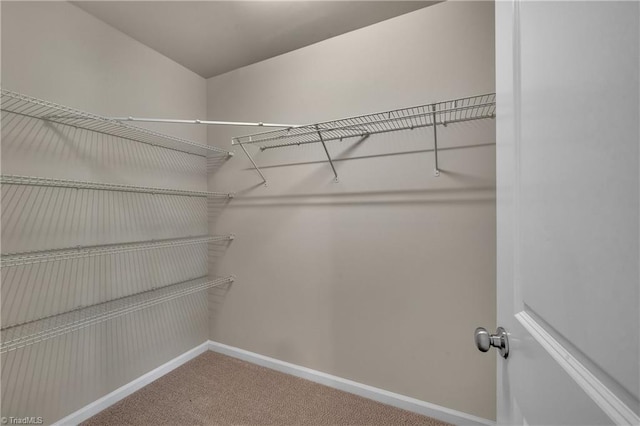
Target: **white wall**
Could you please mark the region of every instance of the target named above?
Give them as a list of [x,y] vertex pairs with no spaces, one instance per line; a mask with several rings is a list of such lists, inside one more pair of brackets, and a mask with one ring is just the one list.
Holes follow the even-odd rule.
[[[11,90],[50,101],[107,116],[137,115],[197,117],[206,110],[206,95],[203,91],[204,79],[155,51],[134,40],[67,2],[10,2],[2,2],[2,88]],[[184,126],[167,125],[159,130],[199,142],[206,142],[206,128],[202,126]]]
[[[2,88],[100,114],[179,117],[203,117],[206,113],[206,80],[65,2],[2,2]],[[2,416],[43,416],[45,424],[53,422],[203,342],[208,336],[207,295],[199,293],[2,355]],[[114,242],[122,242],[207,234],[207,204],[203,199],[186,202],[187,197],[169,197],[122,193],[4,186],[2,190],[2,253]],[[206,162],[204,158],[34,120],[2,113],[2,173],[201,190],[206,188]],[[207,247],[194,251],[177,249],[53,263],[2,271],[2,326],[30,320],[207,274]],[[205,127],[154,127],[199,142],[206,142]]]
[[[448,126],[439,130],[441,177],[433,177],[432,131],[427,129],[373,136],[361,144],[350,141],[327,143],[341,180],[336,184],[320,144],[263,151],[249,147],[270,183],[266,188],[238,147],[237,156],[209,177],[210,190],[234,189],[239,196],[211,216],[211,232],[236,232],[237,238],[220,259],[220,274],[235,272],[238,283],[227,293],[211,292],[211,338],[217,341],[490,419],[495,418],[495,355],[478,353],[471,337],[476,326],[495,327],[495,124],[490,120]],[[485,93],[494,92],[494,14],[492,2],[451,2],[432,6],[207,80],[209,119],[307,123]],[[229,149],[231,137],[256,130],[209,128],[209,143]]]

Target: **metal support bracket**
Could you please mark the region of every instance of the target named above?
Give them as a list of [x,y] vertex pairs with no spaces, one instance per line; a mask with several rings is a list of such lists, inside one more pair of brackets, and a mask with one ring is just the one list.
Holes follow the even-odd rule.
[[434,171],[434,176],[440,176],[440,172],[438,164],[438,154],[437,133],[436,110],[436,104],[431,105],[432,109],[433,134],[434,136],[434,158],[435,162]]
[[265,177],[255,162],[242,143],[238,143],[254,167],[258,174],[259,174],[263,181],[264,186],[267,186],[267,181]]
[[322,135],[320,130],[319,129],[318,125],[315,126],[315,127],[317,131],[320,141],[321,142],[330,164],[334,174],[334,180],[336,183],[339,182],[338,176],[331,157],[329,153]]

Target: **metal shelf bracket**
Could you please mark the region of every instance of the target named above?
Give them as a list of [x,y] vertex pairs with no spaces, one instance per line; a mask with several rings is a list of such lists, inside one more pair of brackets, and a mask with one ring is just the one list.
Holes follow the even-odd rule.
[[242,143],[239,143],[240,146],[245,154],[252,164],[256,171],[260,176],[262,178],[263,182],[262,182],[264,186],[267,186],[267,181],[265,177],[258,166],[253,159]]
[[329,162],[334,174],[334,180],[336,183],[339,182],[338,175],[335,168],[331,157],[329,153],[325,142],[318,125],[315,126],[315,127],[320,141],[322,145],[327,156]]
[[433,132],[434,140],[434,177],[440,177],[440,172],[438,164],[438,154],[437,133],[436,110],[436,104],[431,105],[432,113]]

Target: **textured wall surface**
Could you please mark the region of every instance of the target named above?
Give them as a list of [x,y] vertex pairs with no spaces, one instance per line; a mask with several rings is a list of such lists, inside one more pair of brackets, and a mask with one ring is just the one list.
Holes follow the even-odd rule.
[[[211,339],[217,341],[490,419],[495,418],[495,356],[478,353],[471,337],[476,326],[495,327],[495,122],[487,120],[452,125],[439,129],[441,177],[433,177],[433,136],[431,128],[372,136],[364,141],[347,140],[327,143],[341,181],[336,184],[321,144],[260,151],[254,146],[248,147],[269,181],[266,188],[238,147],[237,156],[209,176],[210,190],[234,189],[239,195],[209,223],[217,233],[234,232],[239,235],[220,262],[220,273],[235,273],[239,281],[227,294],[211,294]],[[209,119],[257,121],[302,124],[486,93],[494,92],[494,10],[491,2],[451,2],[432,6],[207,80]],[[234,129],[210,128],[209,143],[229,148],[231,137],[256,131],[248,128]]]
[[[2,2],[2,88],[98,114],[124,116],[203,117],[206,113],[206,80],[108,26],[67,2]],[[2,416],[40,416],[50,424],[203,342],[208,336],[207,293],[199,292],[2,354]],[[100,244],[166,239],[207,234],[207,199],[201,198],[105,191],[2,185],[2,254]],[[2,174],[9,174],[206,191],[207,160],[201,157],[4,112],[2,116]],[[2,268],[2,328],[39,319],[32,327],[54,327],[58,317],[43,322],[42,318],[206,275],[208,267],[207,244],[128,252]],[[155,126],[158,130],[203,143],[207,141],[205,127]]]

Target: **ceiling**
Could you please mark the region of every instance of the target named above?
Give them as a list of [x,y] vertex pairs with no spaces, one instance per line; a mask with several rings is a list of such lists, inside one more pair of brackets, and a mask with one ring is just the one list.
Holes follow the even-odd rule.
[[437,3],[433,1],[75,1],[74,4],[97,18],[202,76],[208,78],[360,28]]

